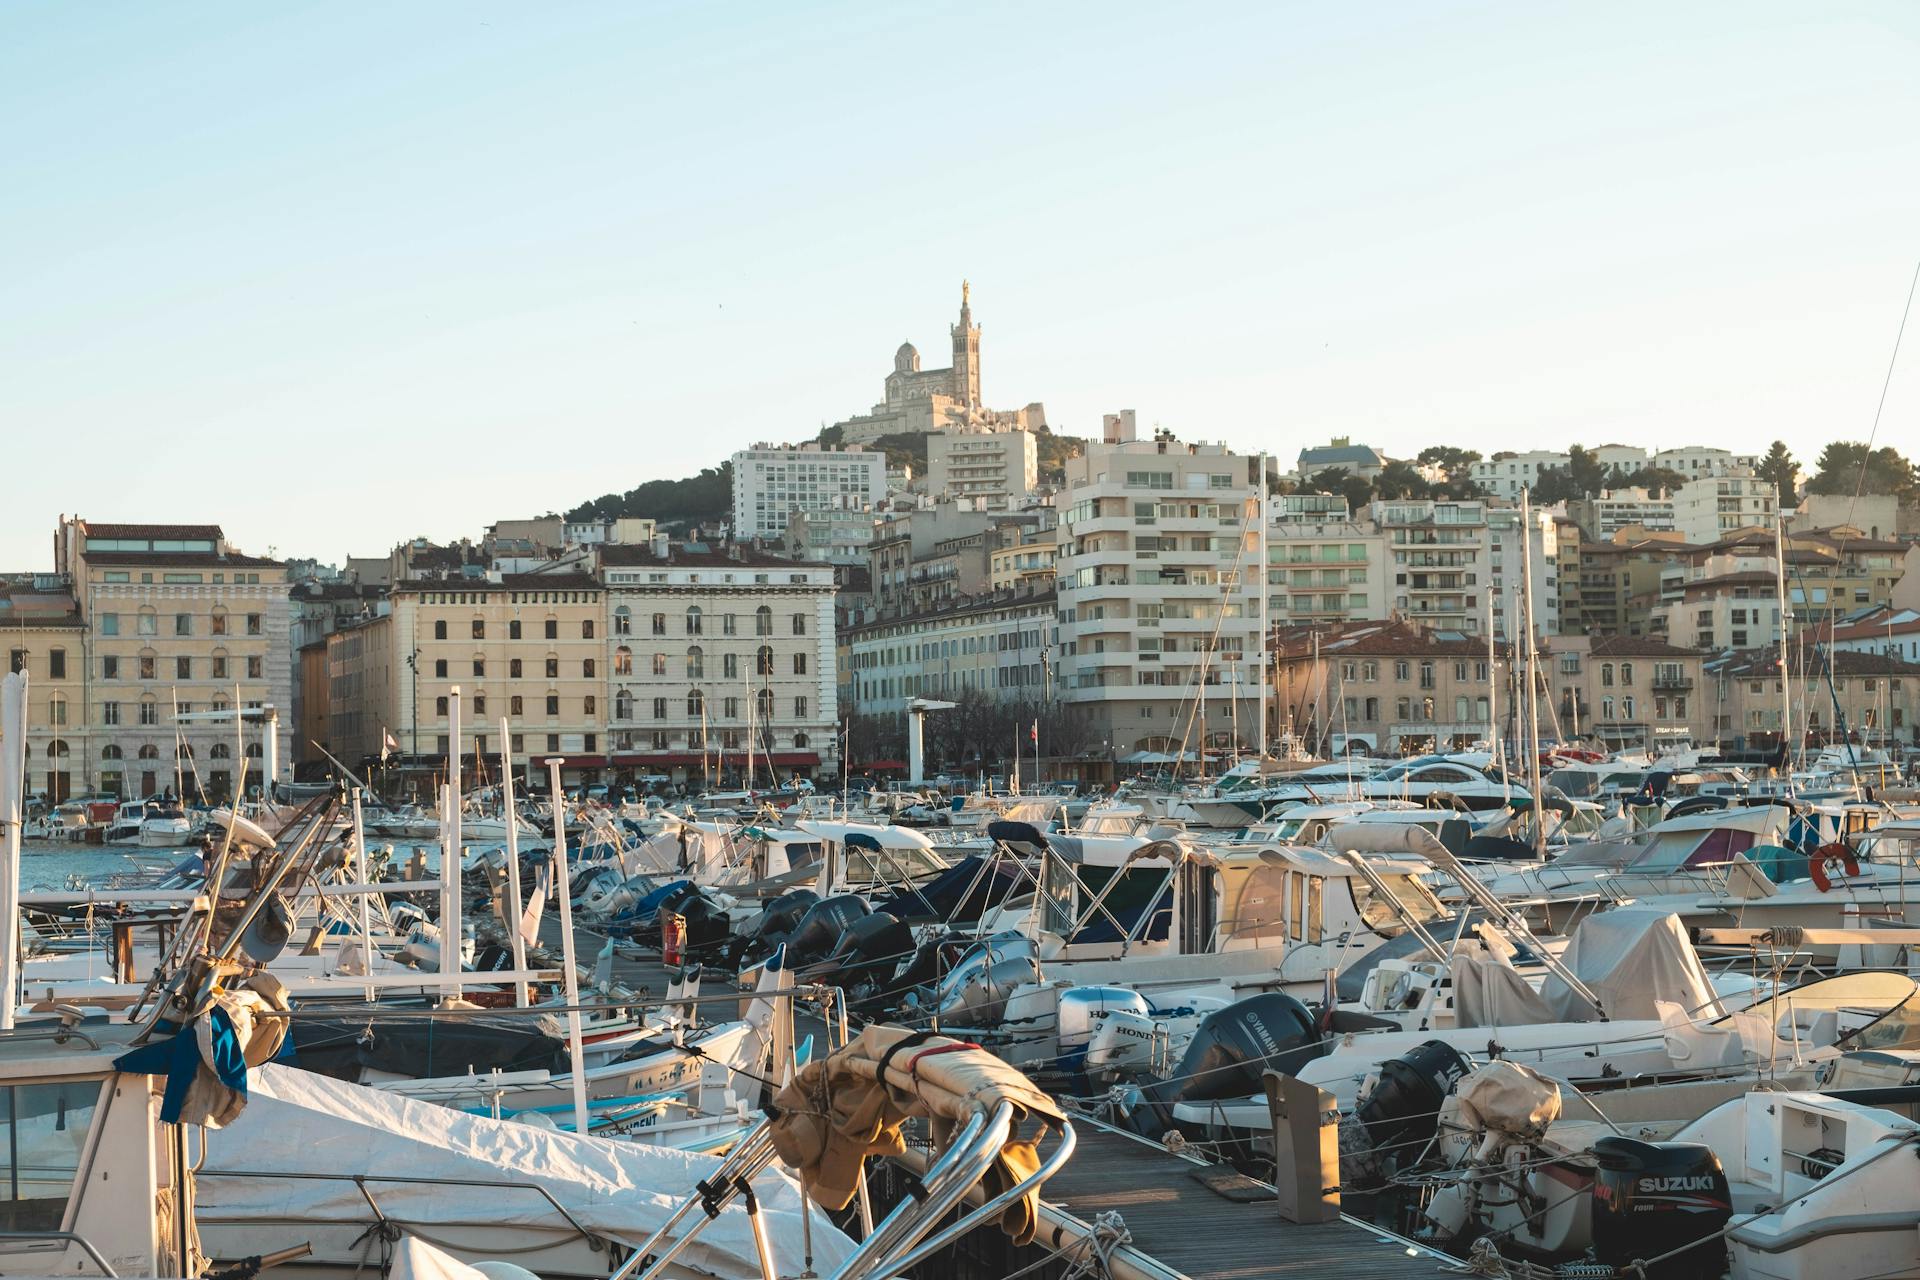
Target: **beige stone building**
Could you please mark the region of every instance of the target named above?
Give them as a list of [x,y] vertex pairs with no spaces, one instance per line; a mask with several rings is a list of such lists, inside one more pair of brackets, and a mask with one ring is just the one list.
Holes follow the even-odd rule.
[[[1891,654],[1834,650],[1830,656],[1825,646],[1801,642],[1789,646],[1787,665],[1794,719],[1794,737],[1813,747],[1841,740],[1841,728],[1851,741],[1878,746],[1905,746],[1915,742],[1916,707],[1920,702],[1920,666]],[[1708,710],[1718,740],[1753,747],[1770,748],[1779,744],[1783,714],[1778,646],[1715,655],[1704,664]]]
[[1541,729],[1556,736],[1595,738],[1614,749],[1649,746],[1656,750],[1681,741],[1707,742],[1713,735],[1702,692],[1704,652],[1667,643],[1655,637],[1579,635],[1555,637],[1541,661],[1551,696],[1541,704],[1552,711],[1552,722]]
[[979,432],[937,432],[928,437],[927,492],[937,498],[972,499],[984,509],[1002,511],[1014,509],[1025,503],[1035,491],[1038,481],[1037,443],[1033,433],[1022,429]]
[[1433,631],[1401,618],[1277,628],[1271,637],[1275,700],[1280,732],[1294,734],[1316,750],[1336,752],[1362,747],[1384,754],[1463,750],[1490,739],[1493,710],[1490,679],[1503,680],[1511,646],[1499,641],[1493,651],[1501,670],[1490,671],[1487,639]]
[[27,793],[41,795],[54,805],[98,786],[98,772],[87,749],[91,739],[84,721],[84,627],[75,598],[57,578],[0,587],[0,622],[10,671],[26,673],[29,681],[26,732]]
[[[263,782],[269,758],[287,768],[292,698],[292,662],[287,572],[283,563],[237,552],[217,525],[105,524],[74,517],[62,520],[56,540],[55,572],[69,582],[81,615],[81,705],[68,711],[70,773],[95,789],[136,797],[183,785],[189,795],[227,796],[237,776],[236,750],[248,757],[248,790]],[[190,718],[236,710],[255,712],[238,741],[233,720]],[[267,751],[264,734],[276,739]]]

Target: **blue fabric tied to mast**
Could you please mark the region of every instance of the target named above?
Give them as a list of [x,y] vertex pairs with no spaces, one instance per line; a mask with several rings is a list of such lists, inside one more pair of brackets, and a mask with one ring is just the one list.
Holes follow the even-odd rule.
[[[165,1040],[156,1040],[120,1056],[114,1063],[116,1070],[132,1074],[163,1075],[167,1078],[160,1117],[163,1123],[179,1123],[184,1102],[202,1064],[198,1034],[189,1025]],[[247,1093],[247,1065],[233,1022],[225,1010],[216,1004],[208,1012],[213,1061],[206,1064],[221,1084],[245,1097]]]

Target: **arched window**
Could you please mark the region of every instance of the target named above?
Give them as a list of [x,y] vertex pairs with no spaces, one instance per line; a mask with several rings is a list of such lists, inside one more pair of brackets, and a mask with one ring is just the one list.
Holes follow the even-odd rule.
[[123,760],[123,751],[118,745],[110,743],[103,747],[101,755],[103,760]]
[[768,636],[772,634],[772,612],[770,606],[762,605],[757,608],[755,616],[756,622],[755,635],[760,636]]
[[177,744],[176,751],[177,757],[184,760],[193,758],[194,754],[193,750],[190,744],[184,742]]
[[47,754],[50,758],[63,758],[69,756],[69,748],[67,743],[60,739],[53,739],[48,743]]
[[799,733],[794,736],[793,744],[796,749],[808,747],[810,741],[808,735],[804,733]]
[[632,614],[628,606],[622,605],[615,608],[613,612],[613,626],[614,634],[618,636],[627,636],[632,634]]
[[756,696],[758,716],[764,721],[772,719],[774,702],[773,694],[770,689],[761,689]]
[[209,753],[211,759],[224,760],[231,758],[231,746],[224,742],[217,742],[211,746]]
[[689,691],[686,701],[686,710],[689,717],[697,718],[702,714],[704,707],[704,696],[701,690],[696,688]]
[[617,676],[625,675],[630,676],[633,672],[633,656],[630,648],[623,645],[617,648],[615,653],[613,674]]
[[158,760],[160,754],[157,746],[149,743],[138,747],[137,757],[141,760]]
[[758,673],[762,675],[771,675],[773,671],[773,651],[771,647],[763,645],[757,651],[756,660]]
[[1601,668],[1601,683],[1603,687],[1612,687],[1615,683],[1615,669],[1613,663],[1602,663]]
[[686,659],[687,669],[686,674],[689,679],[704,679],[704,656],[702,648],[698,646],[690,646],[687,652]]
[[616,694],[614,702],[614,719],[624,721],[633,719],[634,701],[633,696],[629,690],[621,689]]
[[250,759],[259,759],[262,755],[262,749],[261,744],[254,742],[252,743],[247,743],[244,750],[245,756]]
[[1625,695],[1622,699],[1622,718],[1628,720],[1632,720],[1635,713],[1633,696],[1629,695]]
[[696,605],[687,607],[686,617],[687,635],[692,636],[703,634],[702,627],[703,621],[701,608]]
[[1633,663],[1622,662],[1620,669],[1620,683],[1624,686],[1631,686],[1634,678]]

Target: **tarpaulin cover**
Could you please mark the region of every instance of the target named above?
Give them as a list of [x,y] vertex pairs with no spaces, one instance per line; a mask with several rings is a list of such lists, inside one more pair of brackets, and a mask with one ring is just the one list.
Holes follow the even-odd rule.
[[925,884],[876,903],[875,909],[903,919],[926,918],[975,920],[990,907],[998,905],[1028,881],[1020,869],[1003,861],[996,863],[990,873],[981,875],[982,857],[975,855],[961,861]]
[[[592,1137],[479,1116],[271,1064],[254,1072],[251,1104],[235,1123],[209,1138],[206,1162],[195,1189],[200,1215],[225,1222],[272,1222],[288,1238],[299,1239],[298,1224],[354,1223],[369,1217],[368,1205],[352,1174],[398,1174],[418,1181],[373,1183],[383,1213],[445,1243],[465,1224],[566,1231],[550,1204],[523,1187],[540,1186],[589,1232],[633,1246],[644,1242],[720,1161],[638,1142]],[[689,1265],[723,1275],[759,1274],[748,1216],[736,1200],[681,1255]],[[780,1259],[800,1259],[804,1249],[797,1184],[776,1167],[754,1182],[765,1224]],[[816,1212],[812,1217],[812,1245],[817,1269],[828,1273],[851,1255],[853,1243]],[[320,1174],[319,1178],[222,1175],[225,1170],[272,1174]]]
[[1450,966],[1458,1025],[1465,1027],[1491,1027],[1540,1024],[1561,1020],[1540,993],[1514,968],[1503,952],[1463,948],[1454,954]]
[[[1578,926],[1561,958],[1564,966],[1598,995],[1609,1019],[1659,1019],[1658,1002],[1671,1002],[1700,1017],[1717,1016],[1722,1011],[1709,978],[1678,916],[1655,908],[1622,907],[1590,915]],[[1582,1021],[1596,1018],[1600,1013],[1556,976],[1548,975],[1540,992],[1559,1020]]]
[[542,1032],[525,1018],[473,1015],[461,1019],[384,1018],[374,1012],[336,1017],[301,1017],[293,1022],[295,1062],[307,1071],[355,1082],[366,1069],[415,1078],[464,1075],[470,1072],[546,1070],[558,1074],[570,1070],[566,1042]]

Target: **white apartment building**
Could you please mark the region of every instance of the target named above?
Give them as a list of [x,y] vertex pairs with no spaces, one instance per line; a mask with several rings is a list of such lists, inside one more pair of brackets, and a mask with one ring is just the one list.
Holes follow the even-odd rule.
[[[1517,502],[1522,490],[1537,487],[1542,471],[1555,469],[1564,470],[1570,465],[1570,454],[1546,449],[1500,455],[1471,464],[1470,476],[1488,495]],[[1617,467],[1627,471],[1637,470],[1648,463],[1647,451],[1638,447],[1619,445],[1600,445],[1593,450],[1601,465],[1609,469]]]
[[1455,630],[1484,635],[1485,605],[1483,593],[1490,579],[1487,503],[1480,501],[1421,501],[1378,501],[1372,504],[1372,518],[1384,535],[1392,557],[1391,607],[1402,616],[1436,630]]
[[604,650],[608,673],[608,765],[621,769],[690,779],[724,770],[731,777],[744,760],[750,725],[760,769],[771,764],[781,778],[838,770],[834,571],[830,565],[789,561],[754,552],[669,544],[663,537],[645,545],[606,545],[598,557],[607,605]]
[[1085,455],[1068,461],[1056,566],[1062,674],[1059,696],[1087,714],[1093,739],[1122,754],[1138,750],[1199,749],[1203,722],[1209,745],[1228,746],[1236,723],[1243,744],[1256,740],[1263,583],[1257,570],[1263,457],[1236,455],[1221,445],[1185,444],[1162,432],[1153,441],[1091,445]]
[[784,552],[789,559],[845,565],[864,565],[867,561],[868,549],[878,517],[872,507],[849,499],[823,510],[796,509],[790,513],[785,532]]
[[1688,446],[1657,451],[1650,458],[1651,465],[1673,471],[1690,478],[1705,476],[1717,476],[1754,471],[1761,460],[1755,455],[1736,455],[1727,450],[1697,446]]
[[1679,487],[1674,494],[1675,528],[1690,544],[1703,545],[1721,541],[1740,529],[1774,524],[1778,497],[1776,485],[1749,472],[1723,474],[1706,474]]
[[877,505],[887,497],[887,469],[883,452],[827,449],[814,444],[791,449],[762,444],[732,455],[733,531],[735,539],[784,540],[790,515],[794,510],[822,511],[851,499]]
[[1675,503],[1672,496],[1655,498],[1644,487],[1603,490],[1594,497],[1574,500],[1568,504],[1568,511],[1585,532],[1595,541],[1611,541],[1615,532],[1637,525],[1649,532],[1672,532],[1675,527]]
[[928,451],[927,492],[935,498],[975,499],[987,510],[1010,510],[1021,506],[1033,493],[1038,483],[1037,444],[1033,433],[1023,430],[984,432],[937,432],[927,437]]
[[1269,497],[1267,542],[1268,614],[1273,626],[1383,619],[1389,614],[1391,571],[1386,539],[1369,518],[1353,519],[1343,496],[1322,494],[1288,494]]
[[903,717],[910,701],[917,697],[947,700],[962,692],[977,691],[999,702],[1038,704],[1045,699],[1046,654],[1058,651],[1056,600],[1052,591],[1025,595],[1006,593],[962,599],[940,607],[853,626],[847,633],[854,713]]
[[1554,509],[1532,508],[1533,537],[1526,541],[1519,507],[1494,507],[1486,512],[1487,575],[1484,580],[1491,596],[1495,636],[1505,640],[1516,640],[1524,635],[1524,555],[1531,560],[1536,631],[1543,636],[1560,634],[1558,558],[1559,554],[1559,523],[1565,512]]

